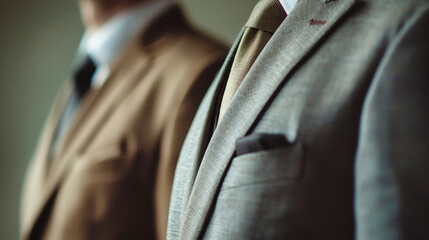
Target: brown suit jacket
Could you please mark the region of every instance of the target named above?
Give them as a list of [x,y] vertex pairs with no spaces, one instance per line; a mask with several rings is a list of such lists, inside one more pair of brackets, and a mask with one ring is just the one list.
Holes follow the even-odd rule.
[[91,89],[78,108],[68,131],[58,144],[52,156],[48,153],[59,118],[72,90],[71,84],[66,84],[61,91],[54,105],[41,136],[37,150],[29,168],[24,187],[22,209],[22,239],[50,239],[54,240],[77,239],[165,239],[169,200],[174,170],[181,145],[195,112],[223,59],[225,51],[223,46],[195,31],[188,25],[178,7],[174,6],[156,17],[127,47],[115,60],[111,68],[111,74],[100,89]]

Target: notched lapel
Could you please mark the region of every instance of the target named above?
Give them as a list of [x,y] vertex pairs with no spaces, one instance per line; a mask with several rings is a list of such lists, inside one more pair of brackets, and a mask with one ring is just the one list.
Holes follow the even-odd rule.
[[[310,51],[325,34],[354,4],[355,0],[340,0],[325,3],[319,0],[302,0],[280,26],[266,46],[250,70],[234,97],[229,107],[214,133],[203,158],[185,211],[184,221],[181,230],[180,239],[196,239],[200,237],[210,209],[213,205],[214,200],[225,172],[235,151],[235,141],[239,138],[245,136],[267,103],[281,84],[288,79],[288,75],[291,71]],[[323,21],[325,24],[311,24],[311,19],[318,21]]]

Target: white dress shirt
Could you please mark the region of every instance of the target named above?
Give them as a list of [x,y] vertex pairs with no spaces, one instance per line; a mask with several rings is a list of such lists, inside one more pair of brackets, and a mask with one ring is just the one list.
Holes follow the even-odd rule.
[[79,54],[88,54],[97,66],[97,69],[92,80],[91,87],[97,88],[103,85],[110,72],[110,68],[109,67],[115,57],[136,34],[153,18],[172,4],[171,0],[158,0],[132,7],[119,13],[107,22],[95,32],[86,31],[83,36],[78,48]]
[[288,15],[289,15],[299,0],[280,0],[280,2],[285,10],[287,14]]

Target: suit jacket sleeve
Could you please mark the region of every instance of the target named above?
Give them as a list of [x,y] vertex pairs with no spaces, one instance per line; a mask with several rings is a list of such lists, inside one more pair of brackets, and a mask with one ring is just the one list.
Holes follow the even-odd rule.
[[357,235],[356,239],[361,240],[375,239],[379,240],[406,239],[429,239],[429,101],[429,30],[429,5],[427,4],[407,20],[392,41],[387,50],[376,72],[363,106],[355,172],[356,183],[355,204]]

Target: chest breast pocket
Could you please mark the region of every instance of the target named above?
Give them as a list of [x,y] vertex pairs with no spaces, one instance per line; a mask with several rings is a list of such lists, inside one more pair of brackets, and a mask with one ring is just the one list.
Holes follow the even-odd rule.
[[303,149],[302,144],[298,141],[291,143],[283,135],[277,134],[261,134],[259,133],[250,135],[238,140],[236,144],[236,157],[233,158],[222,186],[221,191],[225,191],[238,188],[254,186],[259,185],[263,186],[275,183],[298,181],[303,175],[304,166]]

